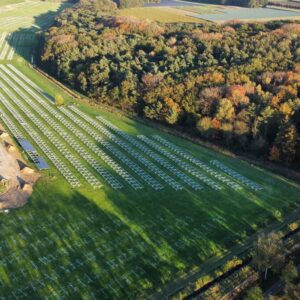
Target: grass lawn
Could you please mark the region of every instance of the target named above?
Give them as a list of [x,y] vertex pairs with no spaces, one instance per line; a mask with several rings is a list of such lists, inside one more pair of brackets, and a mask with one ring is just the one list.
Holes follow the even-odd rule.
[[[1,295],[11,297],[13,292],[23,298],[38,299],[50,294],[56,297],[65,295],[69,298],[75,299],[83,298],[90,299],[92,294],[98,299],[140,299],[158,290],[180,276],[202,265],[206,260],[226,253],[235,245],[242,245],[245,239],[271,222],[278,221],[298,207],[300,203],[300,189],[298,185],[286,179],[250,165],[238,159],[232,158],[176,137],[168,135],[124,117],[114,115],[105,111],[78,103],[80,109],[92,117],[99,115],[103,116],[130,135],[143,134],[149,137],[157,134],[182,147],[207,164],[212,159],[216,159],[263,186],[263,190],[255,192],[245,187],[240,191],[236,192],[224,185],[222,191],[215,191],[206,186],[203,190],[197,192],[187,187],[182,191],[175,191],[166,186],[164,190],[156,192],[147,186],[141,191],[135,191],[125,184],[126,188],[117,192],[104,183],[104,187],[99,190],[94,190],[86,184],[79,189],[72,189],[53,167],[50,172],[45,172],[36,187],[28,205],[1,217],[0,248],[1,246],[0,287]],[[65,94],[55,85],[24,64],[15,60],[14,65],[50,95],[62,94],[67,102],[77,102]],[[16,107],[26,120],[33,126],[30,119],[20,109]],[[18,97],[16,91],[10,88],[11,92]],[[7,112],[4,105],[0,103],[0,107]],[[3,85],[10,87],[1,79]],[[42,131],[35,128],[42,136]],[[19,86],[25,94],[24,87]]]
[[55,17],[59,11],[72,5],[70,3],[52,2],[35,0],[29,3],[24,3],[24,5],[21,5],[14,9],[0,11],[0,31],[14,31],[20,29],[27,29],[32,28],[30,29],[44,28],[48,26],[52,23]]
[[1,0],[0,4],[0,8],[1,6],[5,6],[11,4],[15,4],[20,3],[25,1],[23,0]]
[[180,9],[175,8],[171,7],[140,7],[136,8],[122,9],[118,13],[123,16],[131,16],[142,19],[147,19],[160,22],[167,23],[181,22],[192,23],[202,23],[201,19],[194,18],[190,12],[190,14]]

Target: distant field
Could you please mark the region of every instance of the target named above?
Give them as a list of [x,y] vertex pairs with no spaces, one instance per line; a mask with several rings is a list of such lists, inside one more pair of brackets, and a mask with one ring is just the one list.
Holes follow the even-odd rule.
[[194,6],[190,5],[192,6],[181,6],[177,8],[180,10],[181,10],[198,14],[206,14],[219,13],[223,12],[218,10],[218,7],[212,5]]
[[0,7],[3,6],[10,4],[15,4],[20,3],[25,1],[23,0],[1,0],[0,3]]
[[71,5],[67,3],[54,2],[56,3],[45,1],[46,2],[34,0],[33,1],[25,2],[18,5],[12,9],[6,9],[0,10],[0,31],[14,31],[20,29],[29,28],[34,29],[47,27],[52,23],[57,12]]
[[178,7],[185,6],[204,5],[201,3],[185,1],[169,0],[162,0],[158,3],[149,3],[144,5],[147,7]]
[[197,4],[187,2],[170,0],[171,1],[166,0],[158,4],[150,4],[145,7],[125,9],[120,10],[118,14],[125,16],[133,16],[142,19],[148,19],[150,20],[168,23],[179,22],[198,23],[202,21],[223,22],[231,20],[241,20],[248,21],[261,20],[292,19],[300,19],[300,11],[296,11],[276,8],[277,9],[269,8],[247,8],[228,6],[204,4],[199,3]]
[[214,13],[200,14],[199,13],[198,18],[209,21],[218,22],[222,22],[232,20],[268,20],[277,19],[300,18],[300,12],[294,11],[290,11],[282,9],[262,8],[250,8],[232,7],[228,7],[224,6],[222,10],[218,8],[219,14]]
[[194,13],[190,13],[190,17],[185,11],[175,8],[171,7],[140,7],[142,8],[137,8],[123,9],[119,11],[119,14],[125,16],[131,16],[136,17],[142,19],[148,19],[154,21],[162,22],[167,23],[181,22],[192,23],[202,23],[202,21],[191,15]]

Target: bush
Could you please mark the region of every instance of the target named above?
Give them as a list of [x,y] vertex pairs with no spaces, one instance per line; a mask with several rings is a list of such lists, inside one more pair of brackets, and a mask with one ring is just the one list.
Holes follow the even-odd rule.
[[62,106],[64,104],[64,100],[62,96],[60,95],[56,95],[55,98],[55,104],[58,106]]

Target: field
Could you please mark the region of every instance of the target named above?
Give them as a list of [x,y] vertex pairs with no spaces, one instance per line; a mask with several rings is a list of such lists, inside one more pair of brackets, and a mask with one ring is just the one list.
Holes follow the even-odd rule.
[[218,9],[219,13],[212,13],[202,14],[198,16],[201,19],[214,22],[224,22],[232,20],[241,20],[245,21],[256,20],[265,20],[288,19],[300,19],[300,12],[294,11],[290,11],[282,9],[262,8],[249,8],[225,7],[222,10]]
[[[148,299],[152,293],[161,292],[169,284],[180,277],[196,270],[204,273],[211,267],[216,266],[223,255],[232,253],[232,247],[247,245],[247,239],[269,224],[280,224],[286,216],[299,208],[300,186],[293,182],[247,163],[237,158],[230,157],[171,135],[128,118],[113,114],[92,105],[83,104],[67,95],[64,91],[32,68],[25,60],[30,58],[30,49],[35,43],[34,33],[19,32],[15,38],[18,42],[17,49],[9,61],[6,54],[0,64],[0,122],[13,134],[29,140],[50,166],[49,170],[43,171],[27,206],[0,216],[0,295],[8,299],[17,298],[27,299],[56,298],[77,299]],[[65,101],[64,107],[56,107],[52,101],[57,94],[61,94]],[[0,58],[5,48],[0,46]]]
[[51,2],[45,2],[37,0],[28,0],[21,3],[5,7],[5,5],[0,11],[0,32],[2,31],[11,32],[20,29],[35,30],[49,26],[53,22],[54,18],[58,11],[71,5],[67,3]]
[[30,61],[30,57],[32,50],[33,45],[36,43],[36,37],[33,33],[25,31],[26,32],[16,32],[12,33],[6,32],[0,32],[0,61],[7,60],[5,61],[10,61],[14,59],[16,54],[19,58],[23,57]]
[[155,21],[170,23],[175,22],[192,22],[197,23],[203,21],[208,21],[220,23],[232,20],[252,21],[257,20],[265,21],[269,20],[286,19],[300,19],[300,11],[287,10],[278,8],[247,8],[228,6],[204,4],[202,3],[195,3],[180,1],[164,0],[160,3],[156,4],[150,4],[146,7],[125,9],[120,10],[119,14],[126,16],[134,16],[143,19],[149,19]]
[[2,0],[0,4],[0,8],[2,6],[10,5],[11,4],[15,4],[20,3],[25,1],[23,0]]
[[184,11],[176,8],[170,7],[140,7],[136,8],[122,9],[118,13],[123,16],[133,16],[137,18],[144,19],[148,19],[152,21],[155,21],[167,23],[181,22],[192,23],[203,23],[200,19],[195,18],[192,13],[188,14]]
[[[18,295],[24,298],[35,295],[38,299],[50,293],[72,297],[90,297],[91,293],[102,299],[131,299],[157,290],[181,275],[199,266],[208,259],[229,251],[232,246],[242,242],[253,233],[270,222],[281,219],[284,215],[298,207],[300,191],[296,184],[236,159],[230,158],[188,142],[162,133],[126,118],[113,116],[109,113],[75,103],[73,108],[56,108],[48,98],[61,91],[30,68],[13,60],[14,66],[0,65],[1,108],[3,123],[9,119],[27,139],[33,142],[41,155],[45,158],[48,149],[70,172],[67,181],[48,159],[51,166],[50,171],[45,171],[35,190],[29,205],[2,217],[1,245],[2,249],[0,276],[3,287],[2,294],[6,296]],[[244,179],[219,168],[212,160],[217,160],[250,180],[247,184],[242,183]],[[123,175],[112,165],[104,161],[102,151],[129,175]],[[136,136],[141,134],[149,138],[156,146],[151,146]],[[104,121],[95,117],[100,116],[113,123],[121,132]],[[172,148],[165,140],[180,147],[181,151]],[[190,156],[184,157],[182,153],[192,155],[197,161],[192,160]],[[98,165],[99,173],[92,167],[93,163]],[[88,121],[81,117],[78,111],[83,112]],[[75,101],[65,96],[68,103]],[[70,184],[82,186],[73,189]],[[145,173],[141,174],[137,167],[141,168]],[[159,135],[164,141],[153,136]]]

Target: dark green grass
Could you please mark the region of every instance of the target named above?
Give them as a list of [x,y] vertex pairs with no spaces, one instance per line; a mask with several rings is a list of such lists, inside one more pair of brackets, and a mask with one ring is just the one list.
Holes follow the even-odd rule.
[[[221,192],[215,192],[209,188],[197,193],[188,189],[181,192],[176,192],[168,188],[160,192],[155,192],[148,188],[141,192],[135,192],[128,187],[120,192],[114,191],[106,185],[99,191],[87,186],[73,191],[55,169],[43,173],[28,204],[23,208],[1,215],[0,253],[0,296],[14,298],[13,293],[23,299],[41,299],[47,296],[54,299],[63,296],[66,289],[66,299],[111,299],[142,299],[169,284],[179,277],[197,269],[204,272],[223,254],[232,252],[232,247],[244,244],[248,237],[272,222],[279,222],[299,206],[300,187],[288,180],[252,166],[240,160],[229,157],[179,138],[168,135],[124,117],[114,115],[100,109],[79,104],[82,110],[91,116],[102,115],[129,134],[142,134],[146,135],[159,134],[206,162],[216,158],[264,187],[261,192],[253,192],[246,188],[241,192],[235,192],[226,188]],[[59,88],[23,63],[20,57],[30,60],[32,46],[31,42],[19,48],[14,64],[31,79],[53,97],[57,94],[62,94],[66,103],[77,101],[67,95]]]
[[[160,192],[148,190],[135,192],[128,187],[120,192],[114,191],[106,185],[100,191],[85,187],[73,191],[56,171],[45,172],[37,184],[28,204],[23,208],[1,215],[0,248],[1,246],[0,286],[1,296],[12,297],[12,293],[38,280],[42,283],[35,290],[29,287],[25,294],[19,294],[24,299],[40,299],[46,296],[62,296],[62,289],[68,290],[68,299],[91,298],[92,292],[97,299],[140,299],[162,288],[180,276],[198,268],[209,259],[229,252],[232,247],[242,244],[251,235],[272,222],[279,221],[299,206],[300,187],[288,180],[243,162],[173,136],[168,135],[124,117],[114,115],[96,108],[79,104],[81,109],[92,116],[102,115],[129,134],[159,134],[206,162],[213,158],[219,160],[263,186],[263,191],[253,192],[246,188],[239,193],[226,188],[220,192],[215,192],[209,188],[197,193],[191,190],[176,192],[168,188]],[[59,88],[25,65],[15,62],[19,69],[52,96],[59,93],[63,95],[66,102],[74,101]],[[86,287],[80,284],[78,279],[85,283]],[[72,286],[77,287],[78,291],[74,290]]]

